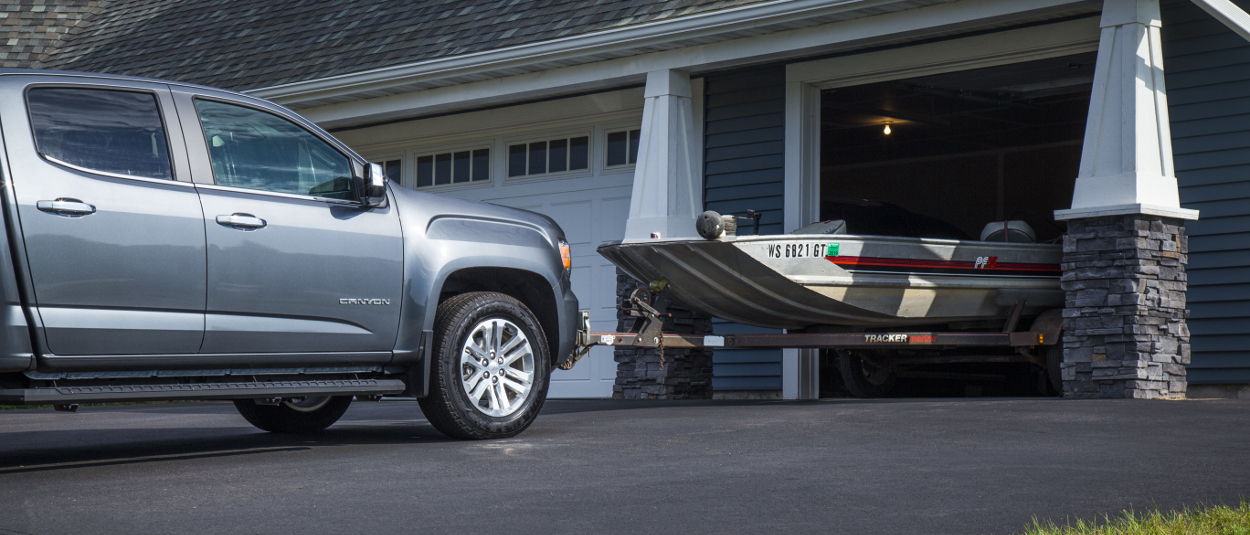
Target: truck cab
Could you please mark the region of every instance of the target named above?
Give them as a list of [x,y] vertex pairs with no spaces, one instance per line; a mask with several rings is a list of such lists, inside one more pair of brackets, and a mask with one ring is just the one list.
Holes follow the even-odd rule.
[[5,300],[3,352],[0,356],[0,403],[51,404],[68,410],[78,403],[164,399],[231,399],[250,423],[274,432],[311,432],[333,424],[352,400],[397,395],[417,397],[428,419],[443,432],[462,439],[512,436],[527,427],[541,408],[551,368],[569,362],[577,329],[577,301],[569,286],[568,250],[561,229],[549,218],[531,212],[411,191],[388,182],[380,169],[307,120],[278,105],[239,93],[163,81],[79,73],[0,70],[4,233],[0,233],[0,289]]

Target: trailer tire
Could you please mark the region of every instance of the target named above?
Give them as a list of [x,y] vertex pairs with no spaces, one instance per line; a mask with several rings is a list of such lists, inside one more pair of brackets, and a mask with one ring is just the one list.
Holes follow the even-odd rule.
[[860,398],[879,398],[887,396],[893,389],[897,379],[895,374],[890,370],[877,367],[861,358],[859,351],[851,350],[837,350],[839,367],[846,388],[854,396]]
[[[436,312],[429,395],[418,400],[422,412],[435,428],[449,437],[459,439],[495,439],[515,436],[529,426],[541,410],[548,390],[551,361],[543,330],[535,315],[521,302],[505,294],[494,292],[472,292],[455,296],[440,304]],[[523,394],[513,390],[509,393],[508,384],[527,388]],[[531,378],[527,385],[522,378],[527,374]],[[528,353],[518,357],[526,347]],[[506,404],[498,402],[500,395]]]
[[1061,366],[1063,359],[1063,354],[1062,345],[1056,344],[1047,347],[1045,353],[1046,375],[1053,393],[1060,396],[1064,393],[1061,370]]
[[309,397],[296,400],[286,400],[276,405],[262,405],[251,399],[239,399],[232,401],[242,417],[256,427],[268,432],[290,434],[305,434],[319,432],[329,427],[342,417],[352,402],[352,396],[337,396],[333,397]]

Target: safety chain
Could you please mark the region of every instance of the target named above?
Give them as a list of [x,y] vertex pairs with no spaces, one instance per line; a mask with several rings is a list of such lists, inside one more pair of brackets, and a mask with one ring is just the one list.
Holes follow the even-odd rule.
[[665,353],[664,349],[663,336],[661,335],[657,346],[659,354],[660,360],[660,367],[661,371],[665,371]]

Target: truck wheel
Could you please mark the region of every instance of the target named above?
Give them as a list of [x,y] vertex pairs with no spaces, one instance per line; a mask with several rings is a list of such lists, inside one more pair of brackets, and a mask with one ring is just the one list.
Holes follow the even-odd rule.
[[452,438],[465,439],[504,438],[514,436],[529,426],[542,408],[549,384],[550,356],[542,329],[534,315],[525,305],[506,295],[493,292],[474,292],[456,296],[439,305],[435,321],[435,342],[432,355],[430,392],[428,396],[418,400],[424,415],[436,429]]
[[323,430],[336,422],[345,412],[353,400],[351,396],[339,396],[333,397],[321,396],[285,400],[277,405],[262,405],[251,399],[234,400],[234,404],[239,413],[250,423],[260,429],[271,432],[296,434],[313,433]]
[[876,366],[860,357],[857,351],[841,350],[838,353],[840,371],[847,389],[853,396],[860,398],[879,398],[888,395],[893,388],[896,381],[896,377],[892,370]]

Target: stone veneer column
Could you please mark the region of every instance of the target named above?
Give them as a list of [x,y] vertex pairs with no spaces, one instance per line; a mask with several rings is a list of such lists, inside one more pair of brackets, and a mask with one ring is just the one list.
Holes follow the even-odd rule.
[[1198,218],[1198,212],[1181,208],[1173,165],[1162,57],[1158,0],[1104,0],[1099,48],[1079,172],[1070,209],[1055,211],[1056,219],[1069,221],[1064,243],[1062,287],[1066,291],[1062,375],[1066,397],[1184,398],[1187,386],[1185,366],[1189,361],[1189,334],[1185,323],[1186,255],[1183,221]]
[[1138,398],[1183,398],[1187,387],[1185,366],[1190,362],[1189,332],[1185,320],[1187,313],[1185,307],[1187,238],[1183,235],[1182,220],[1138,214],[1071,220],[1064,241],[1062,288],[1066,291],[1064,362],[1061,368],[1065,397]]
[[[613,391],[613,398],[638,399],[710,399],[712,395],[711,379],[712,375],[712,351],[704,349],[664,349],[662,363],[659,349],[616,347],[614,357],[617,364],[617,376]],[[675,334],[712,334],[711,318],[675,305],[669,309],[673,316],[664,322],[664,332]],[[618,300],[644,284],[617,269],[617,290]],[[618,307],[618,332],[624,332],[633,326],[635,318],[626,316]]]

